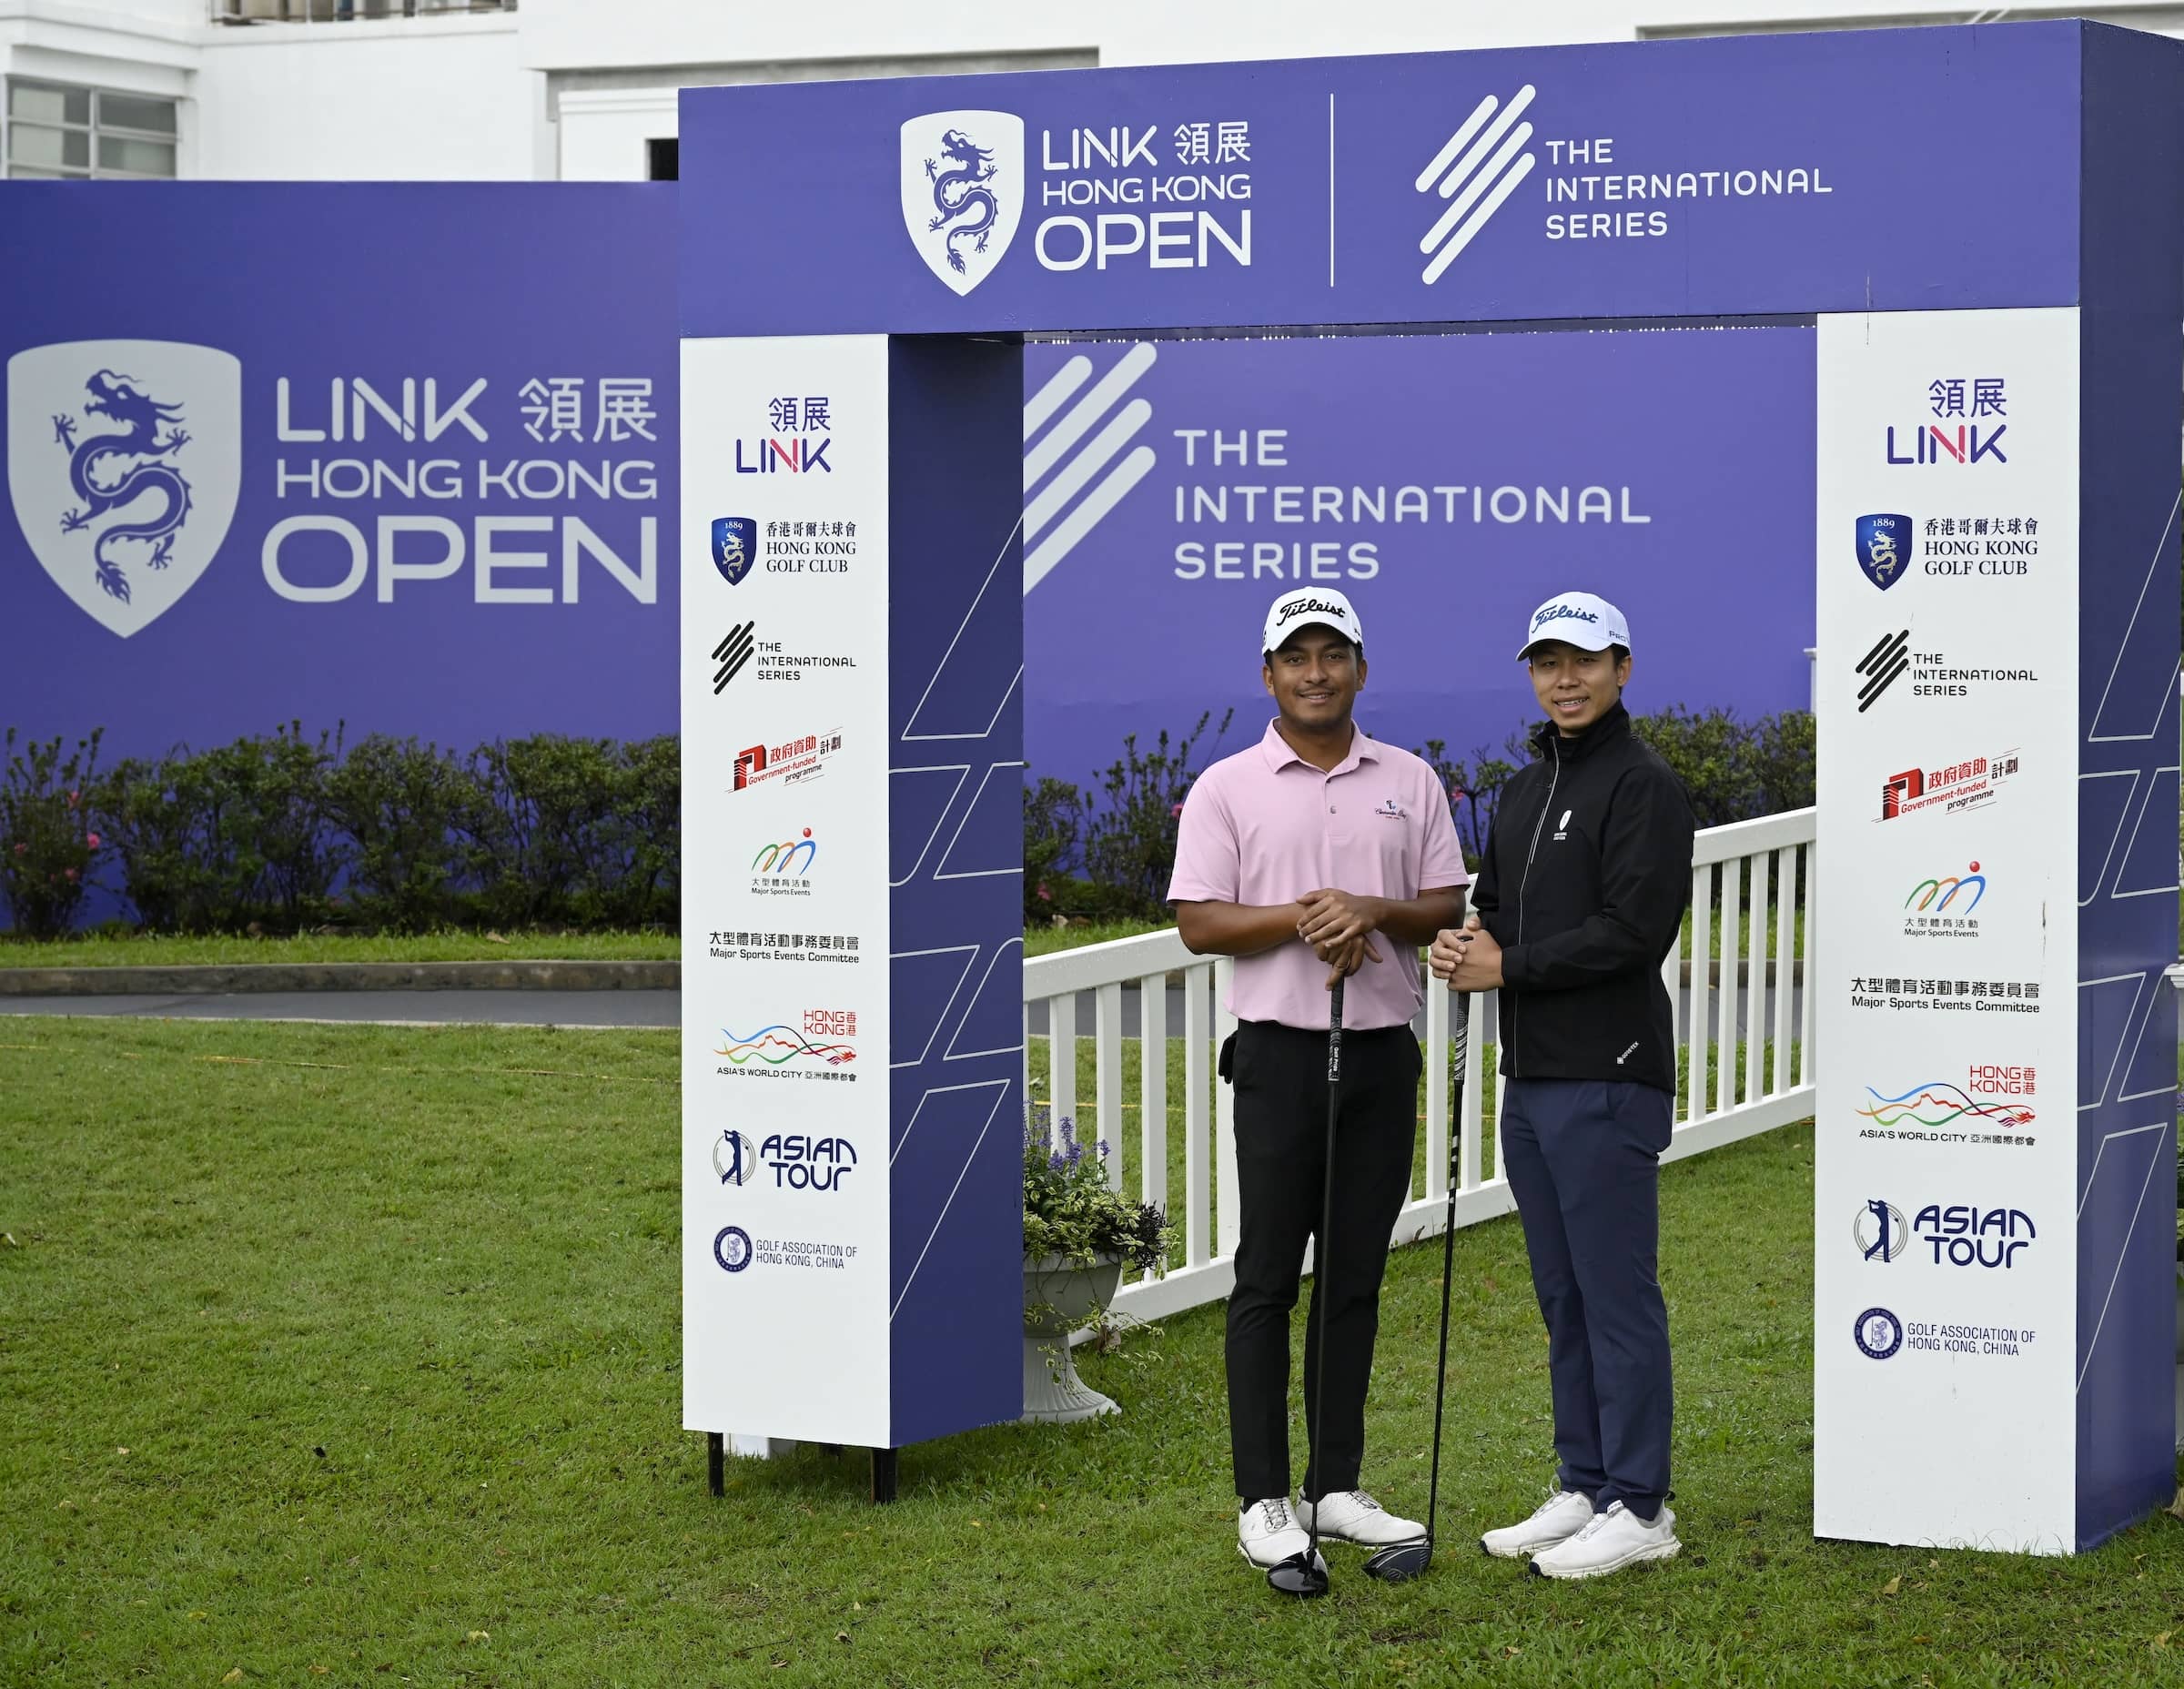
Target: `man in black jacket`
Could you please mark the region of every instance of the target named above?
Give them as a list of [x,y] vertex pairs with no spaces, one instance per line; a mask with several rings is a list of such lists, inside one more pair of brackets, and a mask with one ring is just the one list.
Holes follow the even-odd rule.
[[1500,990],[1502,1071],[1508,1080],[1498,1125],[1499,1154],[1519,1207],[1539,1303],[1547,1326],[1559,1474],[1554,1492],[1528,1520],[1481,1537],[1488,1553],[1529,1560],[1535,1574],[1587,1578],[1679,1552],[1668,1500],[1672,1381],[1667,1315],[1657,1275],[1659,1156],[1671,1142],[1676,1074],[1672,1011],[1662,967],[1676,947],[1691,881],[1694,824],[1684,789],[1663,761],[1633,735],[1621,697],[1631,671],[1630,634],[1621,612],[1592,594],[1563,593],[1539,608],[1520,653],[1548,720],[1534,733],[1535,760],[1504,787],[1465,927],[1437,937],[1431,966],[1456,991]]

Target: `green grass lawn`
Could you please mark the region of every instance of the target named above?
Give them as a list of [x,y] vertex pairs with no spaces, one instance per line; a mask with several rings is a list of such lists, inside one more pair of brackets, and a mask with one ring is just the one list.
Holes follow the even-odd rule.
[[[1811,1538],[1811,1129],[1785,1129],[1665,1169],[1663,1271],[1678,1343],[1677,1485],[1684,1557],[1595,1586],[1550,1586],[1464,1548],[1469,1532],[1527,1511],[1551,1470],[1544,1347],[1513,1219],[1460,1232],[1442,1556],[1416,1584],[1375,1586],[1341,1555],[1329,1601],[1279,1603],[1233,1552],[1218,1306],[1190,1312],[1082,1370],[1126,1407],[1121,1419],[1067,1428],[996,1427],[905,1451],[900,1504],[871,1508],[856,1455],[734,1463],[723,1501],[706,1495],[703,1440],[679,1426],[677,1046],[672,1034],[22,1021],[0,1025],[0,1384],[7,1430],[0,1441],[0,1684],[25,1684],[927,1685],[1896,1684],[2176,1683],[2184,1635],[2184,1523],[2159,1517],[2087,1556],[2063,1561],[1820,1543]],[[1400,1510],[1423,1507],[1441,1253],[1438,1243],[1399,1252],[1390,1265],[1371,1417],[1369,1481]]]
[[41,944],[0,935],[0,967],[358,963],[413,963],[454,961],[676,959],[680,954],[679,936],[672,933],[615,932],[552,935],[517,932],[497,941],[477,933],[450,932],[411,936],[331,934],[286,936],[131,935],[86,936]]

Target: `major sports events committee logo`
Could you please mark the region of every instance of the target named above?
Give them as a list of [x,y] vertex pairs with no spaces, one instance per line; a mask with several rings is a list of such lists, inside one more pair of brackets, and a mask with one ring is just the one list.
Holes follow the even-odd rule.
[[126,639],[173,608],[212,562],[233,519],[241,482],[241,368],[234,355],[209,347],[154,339],[63,342],[23,350],[7,360],[8,480],[15,512],[31,552],[60,589],[96,622]]
[[1855,557],[1861,570],[1876,587],[1885,592],[1902,578],[1915,551],[1915,525],[1910,516],[1894,513],[1872,513],[1855,518]]
[[997,111],[957,110],[925,114],[905,122],[901,126],[900,186],[905,226],[914,247],[933,275],[960,296],[966,296],[991,274],[1009,248],[1020,225],[1026,192],[1024,128],[1021,117]]
[[758,559],[757,524],[753,518],[730,516],[713,518],[711,526],[710,551],[716,568],[730,586],[737,585],[750,571]]
[[1859,1350],[1870,1359],[1883,1360],[1894,1356],[1902,1346],[1905,1327],[1893,1311],[1876,1306],[1860,1312],[1854,1325],[1854,1339]]
[[1526,84],[1504,105],[1494,96],[1484,96],[1415,178],[1414,189],[1449,202],[1419,242],[1419,252],[1429,256],[1421,278],[1429,286],[1437,281],[1536,166],[1536,155],[1524,149],[1533,132],[1532,124],[1517,120],[1536,96],[1535,86]]

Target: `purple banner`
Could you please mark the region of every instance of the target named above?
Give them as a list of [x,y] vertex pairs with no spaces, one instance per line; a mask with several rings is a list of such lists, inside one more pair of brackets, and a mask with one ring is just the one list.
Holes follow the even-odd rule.
[[[817,82],[686,90],[682,96],[682,332],[688,335],[1076,330],[1946,308],[2070,303],[2078,295],[2080,24],[2061,22],[939,78]],[[760,156],[775,137],[793,137],[794,165]]]
[[1815,375],[1811,329],[1771,328],[1041,346],[1026,350],[1026,751],[1032,771],[1079,781],[1120,754],[1123,734],[1187,730],[1203,710],[1238,712],[1223,751],[1255,741],[1273,709],[1260,684],[1258,642],[1266,606],[1284,590],[1321,582],[1349,593],[1364,626],[1370,673],[1359,717],[1375,735],[1409,748],[1440,737],[1460,756],[1538,714],[1516,654],[1536,604],[1565,589],[1600,592],[1626,612],[1635,640],[1632,707],[1731,705],[1748,714],[1808,705]]
[[0,721],[42,735],[108,728],[108,756],[220,742],[299,717],[308,728],[414,734],[460,745],[537,731],[637,738],[675,726],[676,343],[672,332],[672,187],[187,185],[8,186],[10,238],[0,259],[0,360],[7,369],[5,445],[13,521],[0,521],[0,622],[10,637]]

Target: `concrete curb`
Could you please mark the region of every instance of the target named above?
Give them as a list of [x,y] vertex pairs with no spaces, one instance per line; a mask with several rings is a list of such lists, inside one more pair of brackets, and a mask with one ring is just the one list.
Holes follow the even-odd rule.
[[680,987],[681,964],[671,960],[513,960],[427,963],[346,963],[0,968],[0,996],[177,996],[359,991],[521,990],[555,991],[674,990]]

